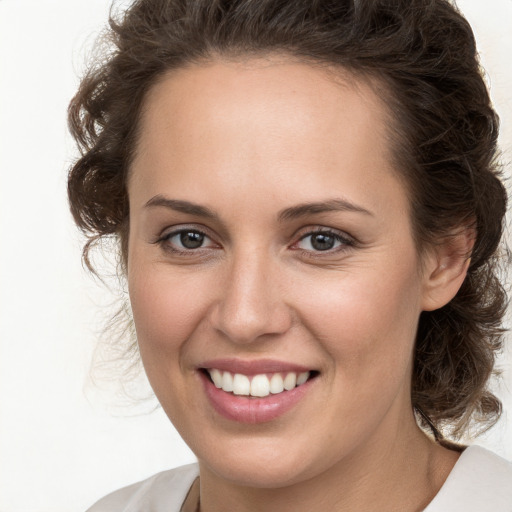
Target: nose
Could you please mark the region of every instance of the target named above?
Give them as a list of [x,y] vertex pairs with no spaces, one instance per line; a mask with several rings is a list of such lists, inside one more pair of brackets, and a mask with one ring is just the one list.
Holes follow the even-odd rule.
[[292,326],[292,312],[283,295],[283,280],[277,264],[273,263],[267,258],[258,257],[253,254],[251,256],[241,255],[229,265],[229,269],[223,276],[222,290],[220,292],[220,299],[215,304],[211,312],[210,319],[214,328],[235,343],[246,344],[272,336],[283,334]]

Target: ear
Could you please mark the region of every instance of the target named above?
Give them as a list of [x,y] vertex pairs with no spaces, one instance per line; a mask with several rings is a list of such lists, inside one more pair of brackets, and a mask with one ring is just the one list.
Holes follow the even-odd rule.
[[461,286],[467,274],[471,259],[471,253],[475,242],[476,234],[473,227],[464,227],[444,237],[438,244],[434,245],[426,251],[423,268],[424,274],[422,307],[424,311],[431,311],[441,308],[454,298]]

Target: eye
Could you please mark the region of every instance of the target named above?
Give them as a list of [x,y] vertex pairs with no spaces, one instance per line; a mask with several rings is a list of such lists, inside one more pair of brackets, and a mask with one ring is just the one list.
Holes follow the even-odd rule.
[[198,249],[218,247],[217,246],[210,237],[201,231],[194,229],[186,229],[174,230],[163,235],[157,242],[163,246],[167,250],[174,252],[190,252]]
[[190,249],[195,249],[200,248],[203,244],[206,238],[204,234],[196,231],[181,231],[168,239],[170,243],[181,246],[181,248]]
[[327,229],[320,229],[316,231],[308,233],[301,237],[292,248],[310,252],[336,252],[338,251],[354,245],[354,242],[347,237]]

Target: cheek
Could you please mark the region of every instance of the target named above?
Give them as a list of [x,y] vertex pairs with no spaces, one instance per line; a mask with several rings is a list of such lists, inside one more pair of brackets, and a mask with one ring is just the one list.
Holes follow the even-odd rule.
[[387,376],[393,373],[396,377],[409,369],[420,310],[420,284],[415,265],[386,268],[379,264],[379,268],[365,268],[364,272],[352,272],[342,277],[336,282],[325,283],[311,294],[313,287],[309,287],[309,293],[302,298],[304,317],[303,321],[321,342],[340,372],[355,382],[361,382],[361,375]]
[[129,273],[129,289],[134,321],[136,329],[141,354],[145,367],[153,359],[157,362],[162,360],[161,355],[172,355],[171,361],[179,363],[177,355],[182,346],[195,330],[199,328],[201,320],[205,316],[208,305],[208,298],[207,293],[208,285],[203,278],[189,276],[186,279],[178,274],[169,272],[159,264],[150,264],[133,272]]
[[[325,397],[325,414],[330,421],[326,421],[324,430],[319,424],[319,436],[331,439],[333,444],[344,443],[343,439],[351,439],[354,445],[376,428],[391,407],[409,411],[412,359],[419,312],[419,283],[415,269],[411,267],[408,272],[401,271],[384,273],[377,268],[360,274],[348,274],[339,280],[336,285],[325,285],[303,300],[303,322],[321,346],[329,361],[331,370],[325,373],[329,383]],[[329,424],[338,424],[337,433],[333,439]],[[350,422],[340,422],[339,418],[350,418]]]
[[206,308],[204,294],[200,288],[194,286],[193,279],[183,280],[180,276],[172,275],[159,265],[150,265],[129,274],[129,290],[140,355],[147,377],[160,403],[176,428],[183,433],[194,432],[193,424],[189,422],[189,411],[194,408],[195,396],[190,396],[188,388],[190,377],[194,377],[194,372],[187,362],[188,340],[200,329]]

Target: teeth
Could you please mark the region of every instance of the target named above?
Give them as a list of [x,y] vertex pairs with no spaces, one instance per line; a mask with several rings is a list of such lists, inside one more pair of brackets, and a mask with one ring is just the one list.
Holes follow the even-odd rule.
[[308,380],[310,373],[308,372],[304,372],[300,374],[299,374],[297,378],[297,386],[299,386],[303,384]]
[[291,372],[286,375],[286,376],[284,380],[284,389],[286,390],[290,390],[296,387],[297,381],[297,377],[296,373]]
[[248,377],[242,374],[235,374],[233,378],[233,393],[236,395],[250,395],[250,391],[251,387],[250,381]]
[[210,371],[210,375],[213,381],[215,386],[218,388],[222,388],[223,378],[223,376],[221,372],[217,369],[213,369]]
[[209,369],[208,371],[213,382],[216,387],[226,392],[232,392],[236,395],[259,397],[265,397],[271,394],[278,394],[284,391],[288,391],[305,383],[309,378],[311,372],[305,372],[298,374],[294,372],[288,372],[283,379],[283,374],[277,373],[273,373],[270,380],[266,374],[255,375],[251,380],[248,376],[241,374],[232,374],[227,371],[223,372],[217,369]]
[[283,377],[279,374],[274,374],[271,379],[270,382],[270,392],[274,394],[277,394],[283,392],[284,388]]
[[250,392],[251,396],[260,397],[264,397],[270,395],[270,385],[268,377],[265,375],[257,375],[252,378],[251,384],[251,390]]
[[223,374],[222,381],[222,389],[227,392],[232,392],[233,390],[233,378],[232,374],[228,372],[224,372]]

